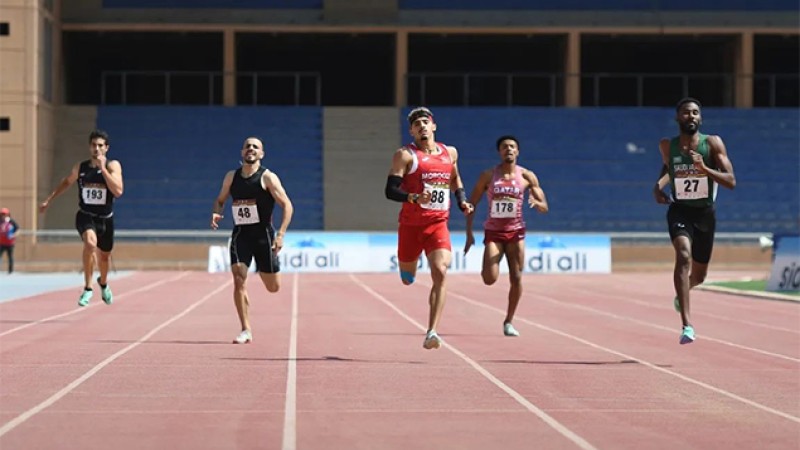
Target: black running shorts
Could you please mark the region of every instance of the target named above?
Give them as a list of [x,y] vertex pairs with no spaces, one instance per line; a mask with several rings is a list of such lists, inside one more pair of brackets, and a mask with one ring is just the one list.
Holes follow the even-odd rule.
[[673,203],[668,209],[667,216],[670,237],[673,241],[678,236],[687,236],[691,242],[692,260],[705,265],[710,262],[714,241],[716,221],[714,207],[691,207]]

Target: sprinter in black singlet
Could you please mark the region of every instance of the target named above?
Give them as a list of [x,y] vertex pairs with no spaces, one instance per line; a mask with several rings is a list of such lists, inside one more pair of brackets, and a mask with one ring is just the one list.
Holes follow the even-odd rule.
[[[715,207],[718,184],[732,190],[736,184],[733,167],[722,139],[715,135],[706,135],[698,132],[702,121],[700,101],[692,98],[684,98],[676,106],[676,121],[679,127],[679,136],[662,139],[659,146],[663,164],[659,179],[654,187],[654,195],[657,202],[670,205],[667,214],[669,232],[675,252],[674,281],[675,292],[674,307],[680,314],[683,327],[679,343],[686,344],[695,341],[695,331],[690,321],[690,289],[702,283],[706,277],[713,247],[716,221]],[[671,188],[671,197],[663,191],[668,184]]]
[[109,260],[114,243],[114,231],[113,208],[114,199],[120,197],[123,192],[122,166],[118,161],[106,159],[110,143],[108,134],[101,130],[94,130],[89,137],[91,159],[76,163],[70,172],[40,206],[40,211],[45,212],[52,200],[60,195],[74,183],[78,182],[79,207],[75,220],[75,226],[84,243],[83,254],[84,289],[79,297],[78,306],[87,306],[92,296],[92,278],[96,264],[100,273],[97,281],[101,288],[101,297],[106,304],[112,304],[113,296],[107,282]]
[[[246,282],[249,266],[254,259],[256,268],[267,290],[274,293],[280,289],[280,281],[278,253],[283,246],[283,238],[290,223],[293,213],[293,207],[277,175],[261,165],[261,161],[264,156],[263,143],[259,138],[251,137],[245,140],[241,153],[242,157],[242,167],[226,174],[219,194],[212,209],[211,228],[216,230],[222,215],[224,205],[229,196],[232,198],[232,216],[235,225],[231,237],[230,250],[231,269],[234,281],[234,300],[241,326],[241,332],[232,342],[239,344],[249,343],[253,339],[249,317],[249,299],[246,287]],[[277,232],[273,229],[272,218],[273,209],[276,203],[283,209],[282,222]]]

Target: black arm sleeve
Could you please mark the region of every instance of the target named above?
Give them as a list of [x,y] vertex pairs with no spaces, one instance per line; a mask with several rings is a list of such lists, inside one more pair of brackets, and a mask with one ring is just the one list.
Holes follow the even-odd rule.
[[457,188],[455,192],[455,197],[456,197],[459,209],[464,210],[462,204],[467,202],[465,191],[463,188]]
[[400,186],[402,182],[402,177],[394,175],[390,175],[387,179],[385,190],[385,194],[386,198],[392,200],[400,202],[404,202],[408,201],[408,193],[400,189]]

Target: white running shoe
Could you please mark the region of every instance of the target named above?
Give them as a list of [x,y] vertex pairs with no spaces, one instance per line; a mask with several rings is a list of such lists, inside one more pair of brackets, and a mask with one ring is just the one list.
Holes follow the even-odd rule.
[[250,330],[243,330],[233,341],[234,344],[244,344],[252,342],[252,334]]
[[435,331],[431,331],[427,333],[423,345],[424,349],[439,349],[441,346],[441,339]]
[[506,322],[505,324],[504,322],[503,332],[505,336],[513,337],[517,337],[520,335],[519,333],[510,322]]

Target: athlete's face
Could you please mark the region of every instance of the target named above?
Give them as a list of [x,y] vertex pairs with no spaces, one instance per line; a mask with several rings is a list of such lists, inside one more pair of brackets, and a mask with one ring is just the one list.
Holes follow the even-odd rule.
[[410,127],[410,134],[415,141],[424,142],[434,140],[434,133],[436,130],[436,125],[430,117],[422,116],[413,121]]
[[700,124],[702,123],[702,119],[699,105],[693,102],[690,102],[683,104],[677,113],[676,120],[679,126],[680,131],[685,134],[694,134],[698,132]]
[[90,154],[93,159],[96,159],[100,156],[104,156],[107,152],[109,148],[108,144],[104,138],[97,137],[97,138],[92,139],[89,145]]
[[246,164],[253,164],[261,160],[264,154],[263,150],[263,146],[262,142],[258,139],[254,138],[249,138],[244,141],[242,149],[242,161]]
[[516,142],[512,139],[505,139],[499,144],[498,152],[500,156],[502,161],[506,163],[515,163],[519,154],[519,150]]

